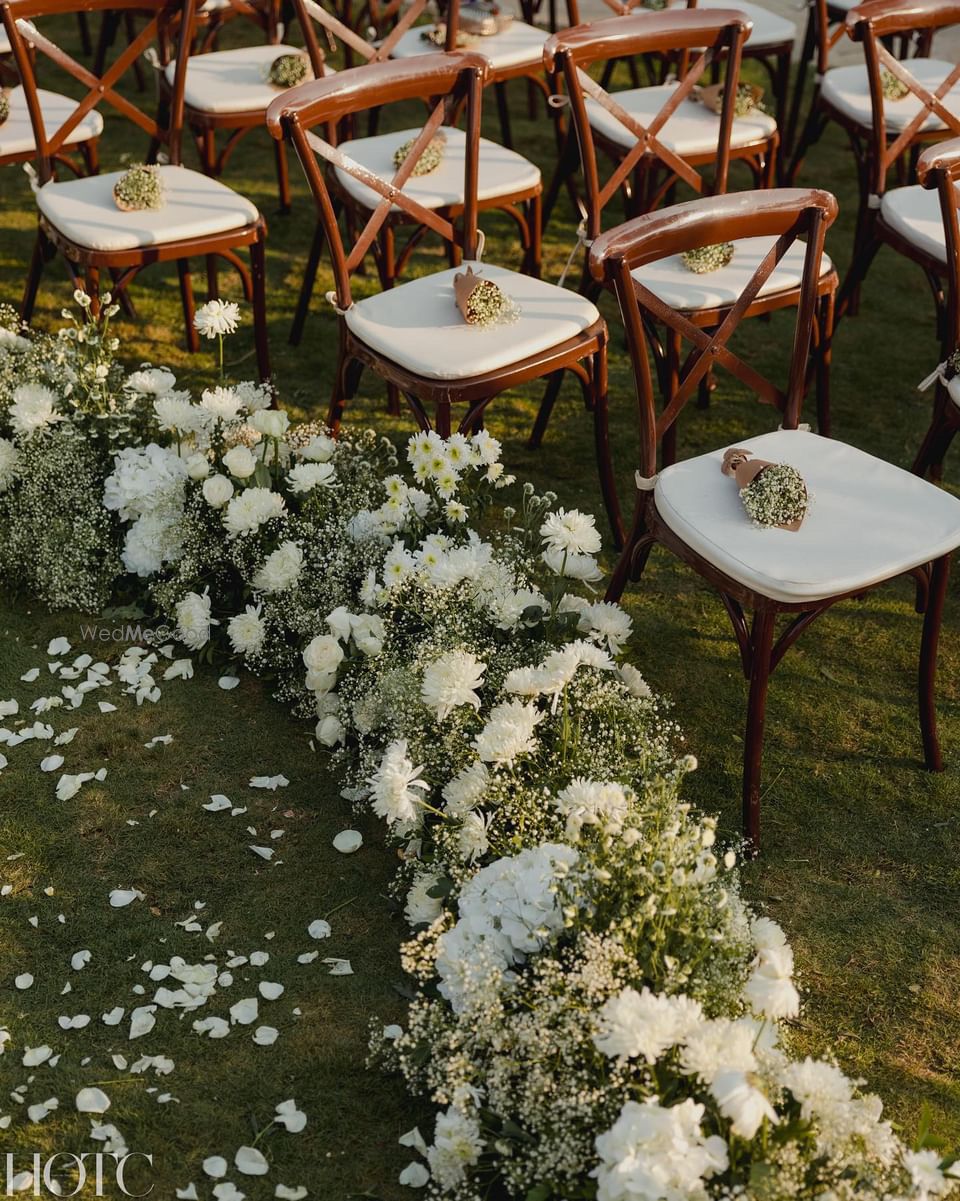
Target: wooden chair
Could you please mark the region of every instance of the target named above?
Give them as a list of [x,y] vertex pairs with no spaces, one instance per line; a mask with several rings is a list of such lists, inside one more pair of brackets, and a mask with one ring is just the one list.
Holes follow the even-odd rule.
[[[596,179],[587,181],[588,194],[595,187],[601,209],[621,190],[628,216],[650,211],[672,195],[678,184],[685,184],[697,193],[725,191],[730,160],[742,161],[750,168],[757,186],[772,183],[778,139],[775,119],[760,111],[738,118],[733,113],[743,46],[750,31],[749,22],[734,8],[725,10],[675,9],[621,16],[554,34],[544,48],[544,64],[553,75],[562,77],[573,117],[544,206],[545,224],[562,189],[566,189],[580,207],[574,180],[578,167],[595,171],[599,152],[613,163],[613,170],[601,187]],[[592,66],[645,55],[674,56],[679,62],[677,80],[610,93],[587,73]],[[727,85],[720,115],[695,99],[700,78],[718,60],[725,62]],[[599,234],[599,209],[586,217],[588,238]],[[714,166],[712,184],[697,169]]]
[[[83,285],[98,308],[100,275],[105,271],[114,276],[113,292],[120,297],[143,268],[156,262],[177,262],[189,346],[198,350],[189,259],[206,257],[212,290],[216,294],[215,260],[221,256],[239,270],[247,300],[252,301],[258,363],[261,379],[269,375],[264,282],[265,223],[254,205],[218,181],[183,167],[180,160],[186,51],[182,53],[165,129],[116,89],[132,62],[156,41],[170,40],[177,25],[182,51],[189,43],[193,26],[194,0],[180,4],[169,0],[0,0],[3,23],[23,84],[36,142],[38,233],[25,290],[22,311],[24,320],[30,320],[44,264],[61,253],[76,288]],[[121,171],[61,182],[52,177],[55,157],[98,104],[107,104],[167,149],[170,164],[159,167],[165,190],[165,204],[157,211],[121,212],[113,201],[112,189]],[[32,20],[52,13],[65,14],[81,6],[88,14],[108,8],[133,8],[150,18],[136,37],[98,77],[36,30]],[[51,130],[40,106],[31,50],[83,87],[83,94]],[[251,270],[247,271],[235,251],[249,247]]]
[[[545,50],[545,62],[560,77],[571,104],[571,134],[579,144],[585,217],[582,236],[588,248],[602,232],[606,206],[617,196],[617,185],[634,168],[623,158],[606,183],[601,181],[597,131],[600,113],[607,116],[589,97],[602,94],[583,71],[580,64],[596,60],[598,42],[606,42],[608,28],[629,54],[639,45],[643,54],[660,37],[673,51],[678,40],[676,21],[681,18],[686,27],[683,46],[711,46],[715,54],[729,53],[727,80],[737,80],[737,51],[746,28],[738,13],[701,10],[694,12],[638,13],[581,30],[564,31],[552,37]],[[638,281],[656,294],[661,302],[683,312],[687,321],[706,331],[722,327],[747,278],[769,252],[776,238],[752,237],[736,243],[731,264],[707,275],[693,275],[675,255],[638,274]],[[679,157],[669,148],[670,119],[658,117],[638,129],[632,155],[640,165],[646,158],[663,172],[658,191],[649,202],[651,208],[678,174],[697,191],[725,191],[733,149],[735,122],[732,101],[736,89],[729,86],[720,117],[686,99],[678,111],[689,108],[696,135],[701,138],[698,159],[714,164],[712,182],[688,166],[688,156]],[[838,277],[825,255],[818,285],[815,359],[819,431],[829,433],[829,371],[833,302]],[[799,305],[803,248],[794,245],[767,278],[759,294],[741,315],[744,319]],[[678,389],[681,335],[667,323],[661,338],[655,330],[664,324],[651,314],[649,332],[665,407],[671,407]],[[550,388],[544,398],[530,440],[531,447],[540,446],[557,390]],[[580,292],[595,300],[601,286],[584,263]],[[669,425],[663,449],[666,463],[675,456],[676,425]],[[706,403],[710,381],[705,374],[699,384],[700,403]],[[696,80],[702,68],[698,62],[686,78]],[[647,144],[641,139],[644,127],[651,136]],[[680,89],[666,91],[671,100]]]
[[[512,150],[481,137],[479,148],[478,205],[480,211],[501,210],[517,224],[523,256],[520,270],[538,277],[541,263],[541,172],[534,163]],[[463,210],[465,135],[453,126],[446,131],[447,145],[441,164],[427,175],[409,177],[404,192],[421,206],[457,219]],[[382,288],[393,286],[428,229],[402,208],[393,208],[388,215],[371,247]],[[382,178],[392,174],[395,151],[418,134],[418,127],[341,141],[341,147],[353,161]],[[319,13],[313,0],[292,0],[305,28],[311,25],[307,13],[313,13],[329,35],[339,37],[359,55],[366,54],[369,62],[384,61],[406,28],[410,10],[374,51],[328,14]],[[336,205],[345,210],[350,229],[361,227],[379,203],[379,195],[341,167],[334,167],[330,177]],[[322,220],[317,220],[289,340],[295,345],[301,340],[325,239]],[[314,53],[319,53],[314,30],[310,29],[306,38]],[[411,232],[404,245],[398,247],[398,234],[404,226]],[[391,411],[398,411],[392,394]]]
[[946,360],[960,347],[960,202],[960,139],[953,139],[926,149],[918,160],[919,190],[923,189],[924,207],[922,225],[918,222],[916,236],[924,238],[929,270],[945,280],[942,300],[941,357],[944,361],[931,381],[935,386],[932,419],[912,468],[915,473],[937,479],[941,477],[943,460],[960,425],[960,376],[947,377],[945,373]]
[[[367,366],[406,397],[418,425],[426,430],[432,423],[443,438],[451,434],[454,410],[461,410],[459,430],[475,429],[493,398],[512,387],[564,370],[574,371],[593,416],[601,487],[614,530],[620,522],[612,476],[607,432],[606,325],[591,301],[538,279],[487,264],[478,268],[520,307],[517,320],[485,330],[468,325],[458,316],[453,287],[454,268],[426,275],[355,301],[350,280],[395,205],[404,210],[475,267],[478,256],[478,186],[481,96],[490,68],[486,58],[475,53],[446,52],[399,62],[374,63],[299,87],[273,103],[267,117],[272,135],[291,139],[307,177],[332,257],[340,345],[328,423],[336,431],[347,400],[355,394],[362,369]],[[314,132],[371,107],[402,102],[425,96],[435,97],[429,117],[390,180],[376,176]],[[447,214],[418,204],[405,187],[420,153],[446,121],[448,125],[462,109],[464,136],[463,213],[456,225]],[[318,159],[344,170],[381,197],[352,247],[344,244],[331,189]]]
[[[917,477],[850,446],[798,429],[807,357],[817,301],[824,234],[838,212],[835,199],[824,191],[788,189],[701,199],[633,220],[597,238],[589,252],[593,278],[615,289],[625,327],[639,401],[640,447],[637,500],[632,529],[609,585],[607,600],[617,601],[629,579],[639,580],[653,544],[663,544],[716,588],[734,629],[749,690],[742,789],[744,831],[754,851],[759,848],[761,763],[768,678],[800,634],[837,601],[859,595],[902,574],[916,578],[925,607],[919,681],[920,715],[926,766],[934,771],[942,768],[934,704],[936,654],[951,551],[960,543],[960,502]],[[799,531],[755,528],[743,509],[735,483],[721,472],[722,449],[657,470],[657,446],[705,371],[716,360],[732,371],[764,402],[772,404],[781,421],[780,430],[737,442],[761,460],[790,463],[800,471],[813,500]],[[719,329],[710,337],[636,281],[638,272],[691,247],[752,237],[774,238],[774,243]],[[805,238],[800,301],[786,389],[775,388],[729,348],[729,337],[747,307],[797,238]],[[649,362],[647,326],[650,316],[669,321],[691,345],[674,403],[658,416]],[[777,638],[775,628],[780,613],[790,618]]]

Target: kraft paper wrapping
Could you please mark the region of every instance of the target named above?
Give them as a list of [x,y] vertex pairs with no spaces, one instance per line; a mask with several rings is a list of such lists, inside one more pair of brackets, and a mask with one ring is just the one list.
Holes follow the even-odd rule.
[[[770,461],[753,458],[750,450],[743,448],[730,448],[724,454],[721,466],[722,473],[734,479],[739,490],[742,491],[755,481],[760,474],[768,468],[778,465]],[[780,524],[774,528],[782,528],[792,532],[798,531],[802,524],[803,516],[794,521]]]

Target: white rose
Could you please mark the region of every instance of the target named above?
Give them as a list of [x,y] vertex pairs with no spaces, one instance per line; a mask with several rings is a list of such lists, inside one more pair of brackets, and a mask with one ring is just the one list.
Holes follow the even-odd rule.
[[344,606],[339,606],[327,616],[326,621],[331,632],[341,643],[349,640],[355,619]]
[[263,409],[253,414],[250,419],[250,424],[257,430],[266,437],[277,439],[283,436],[290,424],[289,417],[285,411],[274,409]]
[[210,464],[206,456],[200,452],[195,452],[186,459],[185,465],[188,476],[193,480],[198,481],[208,478],[211,469]]
[[234,487],[230,480],[222,474],[216,474],[205,480],[202,486],[203,497],[213,508],[220,508],[227,504],[234,494]]
[[378,616],[365,614],[352,619],[352,635],[359,650],[364,654],[371,657],[380,654],[385,631],[382,619]]
[[303,651],[303,663],[311,672],[324,673],[335,673],[344,657],[344,652],[337,639],[328,634],[316,636]]
[[223,464],[236,479],[246,479],[255,471],[257,463],[256,459],[247,447],[238,444],[222,457]]
[[344,739],[346,731],[340,719],[334,715],[328,715],[316,724],[316,737],[322,745],[330,747],[340,744]]

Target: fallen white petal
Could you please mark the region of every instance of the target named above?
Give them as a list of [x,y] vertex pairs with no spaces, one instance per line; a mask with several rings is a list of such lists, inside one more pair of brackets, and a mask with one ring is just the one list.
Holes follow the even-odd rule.
[[21,676],[20,680],[27,683],[34,682],[39,676],[39,668],[35,667],[30,669]]
[[129,1036],[131,1040],[149,1033],[154,1027],[156,1023],[155,1013],[156,1005],[137,1007],[131,1012],[131,1022]]
[[289,781],[283,774],[274,776],[256,776],[251,778],[248,785],[253,788],[258,788],[271,790],[275,790],[279,787],[285,787],[289,785]]
[[145,899],[145,894],[137,889],[118,889],[111,890],[109,897],[109,901],[112,908],[119,908],[127,906],[137,899],[141,900]]
[[116,711],[117,707],[109,702],[103,701],[99,701],[98,705],[100,712],[103,714]]
[[304,1129],[307,1123],[307,1116],[303,1111],[297,1110],[295,1099],[289,1099],[276,1105],[275,1121],[285,1127],[289,1133],[299,1133]]
[[248,1146],[240,1146],[235,1155],[235,1165],[238,1171],[246,1175],[257,1176],[264,1175],[269,1172],[269,1163],[260,1151],[256,1148]]
[[254,1043],[261,1046],[268,1046],[275,1043],[279,1035],[279,1031],[273,1027],[264,1025],[258,1027],[254,1033],[253,1038]]
[[212,1156],[205,1159],[202,1164],[203,1171],[212,1178],[217,1179],[222,1178],[226,1174],[228,1167],[226,1159],[220,1156]]
[[333,845],[335,849],[344,854],[350,854],[355,852],[361,847],[363,842],[362,835],[357,831],[348,829],[338,833],[333,840]]
[[107,1013],[102,1014],[102,1019],[103,1023],[109,1026],[116,1026],[122,1021],[125,1011],[124,1007],[117,1006]]
[[275,1189],[274,1196],[282,1201],[300,1201],[308,1195],[308,1191],[305,1186],[289,1187],[282,1184],[278,1183]]
[[353,975],[353,970],[350,961],[346,959],[336,958],[326,958],[322,961],[330,967],[330,975],[340,976]]
[[74,953],[71,958],[71,967],[76,971],[82,970],[91,960],[92,956],[90,950],[84,949]]
[[76,1094],[76,1107],[79,1112],[101,1114],[110,1108],[111,1103],[110,1099],[99,1087],[84,1087]]
[[210,1038],[215,1039],[226,1037],[230,1031],[229,1023],[225,1019],[215,1016],[205,1018],[194,1021],[192,1029],[199,1034],[207,1034]]
[[271,860],[274,856],[274,852],[272,848],[250,844],[249,849],[257,855],[267,861]]
[[278,999],[284,993],[284,987],[281,983],[265,981],[261,981],[258,986],[259,992],[264,999],[271,1001]]
[[52,1054],[52,1049],[46,1044],[34,1048],[26,1047],[23,1054],[22,1063],[26,1067],[33,1067],[38,1066],[48,1060]]
[[307,929],[310,936],[315,939],[320,940],[330,937],[332,931],[329,922],[324,919],[317,919],[309,924]]
[[210,797],[209,803],[204,804],[200,807],[211,812],[215,812],[230,808],[231,804],[230,800],[225,796],[221,794],[215,794]]
[[183,1189],[175,1188],[175,1195],[178,1201],[199,1201],[198,1195],[195,1184],[192,1182]]
[[305,965],[314,962],[319,956],[319,951],[312,951],[310,952],[304,952],[297,956],[297,960],[298,964]]
[[68,639],[63,636],[59,636],[50,641],[47,648],[47,654],[50,656],[65,655],[69,653],[71,649],[71,645]]
[[412,1188],[423,1188],[429,1182],[430,1174],[425,1165],[416,1161],[411,1161],[399,1175],[399,1183]]
[[63,765],[64,761],[64,757],[58,754],[54,754],[46,757],[41,761],[40,766],[41,771],[47,773],[55,771]]
[[237,1189],[233,1182],[225,1181],[213,1187],[213,1194],[217,1201],[245,1201],[246,1194]]
[[240,681],[237,677],[224,675],[218,679],[218,686],[223,690],[229,691],[237,687]]
[[256,967],[264,966],[268,962],[270,957],[268,952],[258,950],[251,953],[249,960],[250,965]]
[[229,1010],[231,1018],[234,1024],[249,1025],[257,1019],[259,1007],[257,997],[243,998],[234,1004]]
[[29,973],[23,973],[15,977],[14,983],[16,988],[21,991],[29,989],[32,985],[34,981],[33,975]]

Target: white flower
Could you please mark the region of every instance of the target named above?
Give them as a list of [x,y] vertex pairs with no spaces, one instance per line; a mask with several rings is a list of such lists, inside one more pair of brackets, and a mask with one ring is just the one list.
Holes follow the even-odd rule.
[[652,691],[639,670],[630,664],[620,664],[619,674],[632,696],[642,699],[651,698]]
[[419,873],[407,894],[404,911],[405,918],[409,925],[430,924],[442,913],[443,907],[441,899],[429,895],[429,891],[437,886],[440,877],[429,873]]
[[479,712],[480,700],[477,690],[482,686],[486,665],[470,652],[455,649],[429,664],[425,670],[421,691],[421,698],[426,706],[434,712],[438,721],[444,721],[456,707],[468,705]]
[[0,327],[0,351],[11,353],[20,353],[30,349],[31,343],[28,339],[16,333],[12,330]]
[[204,646],[209,640],[212,626],[220,623],[211,617],[211,603],[208,589],[201,595],[191,591],[174,607],[178,628],[178,636],[190,649],[197,650]]
[[351,634],[358,649],[366,656],[373,657],[380,654],[386,631],[381,617],[371,614],[362,614],[351,618]]
[[446,503],[444,507],[444,512],[448,521],[455,524],[460,524],[465,523],[468,517],[468,510],[461,502],[451,500]]
[[324,746],[333,747],[345,741],[346,730],[343,724],[335,714],[328,714],[317,723],[315,733],[318,740]]
[[542,557],[544,562],[550,570],[556,574],[568,578],[588,582],[592,582],[601,578],[602,574],[596,559],[591,556],[574,554],[557,549],[549,549],[544,551]]
[[652,993],[646,986],[640,994],[635,989],[627,987],[604,1003],[599,1012],[599,1030],[592,1040],[598,1049],[611,1058],[615,1057],[622,1061],[639,1057],[652,1065],[666,1051],[680,1043],[704,1019],[699,1003],[683,995],[672,996]]
[[307,645],[302,654],[303,661],[308,670],[323,673],[335,672],[344,658],[344,652],[338,640],[330,635],[318,635]]
[[251,415],[250,423],[255,429],[266,437],[276,439],[281,438],[290,425],[289,416],[284,410],[274,409],[263,409]]
[[195,311],[194,326],[201,336],[211,339],[231,334],[237,329],[240,316],[239,306],[235,303],[215,299],[207,302]]
[[461,858],[464,862],[471,863],[476,859],[486,853],[489,848],[488,828],[492,819],[492,814],[485,817],[477,811],[473,810],[464,816],[457,838],[458,848]]
[[432,1178],[445,1191],[451,1191],[465,1178],[466,1168],[477,1163],[483,1148],[483,1141],[478,1122],[451,1107],[447,1111],[437,1114],[433,1144],[426,1152]]
[[415,567],[414,557],[400,541],[394,543],[385,558],[383,570],[385,586],[389,589],[394,587],[403,582],[413,571]]
[[481,798],[489,782],[489,773],[484,763],[480,761],[476,761],[459,772],[442,790],[442,795],[446,803],[446,812],[453,817],[463,817],[473,809]]
[[534,705],[515,700],[498,704],[491,712],[483,729],[476,737],[473,745],[482,761],[499,765],[511,765],[519,755],[531,753],[536,749],[535,728],[546,716]]
[[231,538],[251,533],[270,520],[284,516],[285,502],[281,495],[267,488],[249,487],[233,497],[227,504],[223,520],[224,526]]
[[554,799],[554,806],[560,814],[566,818],[565,835],[573,841],[578,839],[584,825],[597,825],[614,834],[621,830],[629,808],[629,802],[623,787],[614,782],[600,782],[576,776]]
[[9,439],[0,438],[0,492],[9,488],[13,482],[16,476],[17,461],[19,456],[15,444]]
[[245,655],[257,653],[262,646],[266,631],[266,627],[261,615],[261,606],[247,605],[244,612],[237,614],[228,621],[227,632],[232,648],[236,653]]
[[791,948],[785,944],[781,946],[770,946],[760,951],[753,971],[744,988],[744,996],[755,1013],[772,1019],[791,1018],[798,1016],[800,1004],[799,994],[792,982],[793,966],[793,956]]
[[753,919],[750,924],[750,932],[758,951],[778,951],[787,947],[787,940],[784,932],[777,922],[767,917],[759,917]]
[[488,466],[495,464],[499,459],[501,451],[501,444],[484,429],[473,435],[471,440],[473,448],[482,463]]
[[39,384],[28,383],[20,385],[14,390],[8,412],[9,419],[15,433],[27,437],[53,423],[62,420],[62,415],[57,412],[57,396],[50,388]]
[[296,449],[296,453],[302,457],[311,461],[321,463],[326,463],[332,458],[336,448],[336,444],[334,440],[324,435],[316,435],[304,446]]
[[562,509],[556,512],[548,514],[540,529],[540,535],[544,542],[547,550],[574,556],[596,555],[601,550],[601,539],[592,515],[584,514],[577,510],[566,511]]
[[332,486],[335,481],[335,469],[331,463],[304,463],[293,467],[287,474],[287,479],[290,489],[294,493],[306,493],[318,486]]
[[192,403],[187,393],[171,393],[156,397],[153,405],[156,418],[161,429],[175,431],[178,435],[196,431],[205,425],[204,417]]
[[223,465],[235,479],[246,479],[254,473],[257,465],[257,459],[246,446],[240,445],[234,447],[222,456]]
[[366,781],[370,786],[374,812],[391,824],[410,828],[419,822],[419,808],[422,800],[414,790],[427,791],[430,785],[420,777],[422,766],[415,766],[407,756],[407,741],[402,739],[393,742],[389,745],[376,772]]
[[598,641],[605,642],[612,654],[618,654],[629,638],[632,630],[632,619],[619,605],[602,602],[586,605],[582,610],[577,629]]
[[197,481],[205,479],[209,476],[211,468],[210,463],[206,455],[198,451],[190,455],[184,460],[185,470],[190,479]]
[[286,540],[266,558],[260,569],[255,574],[252,582],[255,589],[261,592],[274,593],[286,590],[295,585],[301,573],[304,559],[303,551],[298,544],[290,540]]
[[765,1095],[759,1088],[757,1079],[753,1074],[735,1070],[727,1070],[719,1073],[710,1086],[710,1090],[718,1104],[723,1115],[731,1120],[731,1132],[744,1139],[751,1140],[766,1118],[771,1124],[778,1124],[778,1116]]
[[698,1076],[709,1086],[720,1073],[731,1070],[746,1073],[755,1071],[757,1066],[754,1045],[757,1038],[757,1027],[749,1020],[733,1020],[721,1018],[702,1022],[686,1034],[681,1055],[681,1071],[685,1074]]
[[151,443],[145,446],[123,448],[115,455],[113,472],[105,479],[103,502],[107,510],[116,510],[122,520],[127,521],[162,507],[182,508],[187,465],[174,449]]
[[221,474],[215,474],[206,479],[202,486],[202,492],[205,500],[214,508],[222,508],[234,496],[234,486],[228,477]]
[[215,419],[227,423],[236,421],[240,414],[242,407],[242,401],[233,389],[221,387],[217,387],[213,389],[204,390],[201,396],[200,406],[205,410]]
[[626,1101],[612,1129],[596,1137],[596,1149],[601,1161],[592,1173],[598,1180],[597,1201],[682,1201],[705,1198],[704,1180],[727,1169],[729,1161],[726,1143],[718,1136],[704,1137],[700,1124],[705,1108],[688,1098],[680,1104],[665,1108],[655,1098],[643,1103]]
[[924,1149],[917,1151],[907,1150],[903,1156],[904,1166],[909,1174],[916,1193],[915,1201],[928,1201],[932,1197],[936,1197],[948,1191],[953,1185],[953,1181],[949,1180],[940,1167],[941,1156],[933,1150]]
[[146,577],[157,572],[166,564],[176,562],[182,556],[182,512],[178,507],[170,506],[142,514],[129,528],[125,534],[122,558],[125,569],[141,577]]
[[144,367],[139,370],[131,373],[124,382],[125,389],[139,396],[162,396],[174,390],[176,383],[176,376],[166,367]]

